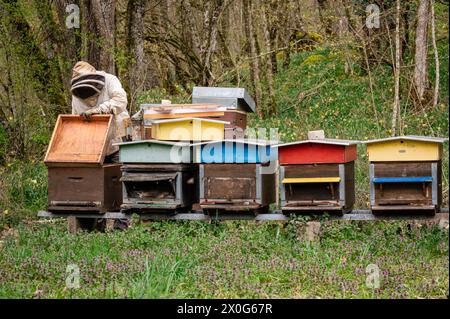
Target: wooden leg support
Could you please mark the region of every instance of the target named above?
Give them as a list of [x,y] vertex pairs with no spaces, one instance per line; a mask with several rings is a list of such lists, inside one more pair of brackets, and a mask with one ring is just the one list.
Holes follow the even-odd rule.
[[67,217],[68,232],[72,234],[76,234],[78,232],[83,230],[90,231],[94,230],[96,227],[97,223],[97,219],[95,218],[80,218],[72,216]]

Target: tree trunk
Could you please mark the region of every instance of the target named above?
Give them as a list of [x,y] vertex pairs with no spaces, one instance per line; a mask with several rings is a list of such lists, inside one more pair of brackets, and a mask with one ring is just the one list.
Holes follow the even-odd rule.
[[243,0],[243,6],[244,28],[245,33],[248,44],[248,47],[250,59],[250,76],[255,96],[255,100],[258,114],[261,118],[262,114],[262,108],[261,99],[262,93],[260,79],[260,68],[258,54],[256,49],[254,29],[253,28],[252,5],[251,0]]
[[428,85],[427,52],[427,36],[429,16],[429,0],[420,0],[418,9],[417,14],[418,19],[417,20],[416,34],[415,45],[415,62],[414,73],[413,78],[416,97],[419,104],[423,104],[424,100],[424,96]]
[[[128,85],[130,93],[130,104],[133,105],[137,94],[143,91],[145,82],[147,67],[145,62],[144,41],[144,13],[146,5],[146,0],[129,0],[127,9],[128,17],[127,40],[127,51],[131,58],[131,62],[128,66]],[[150,83],[154,86],[156,83]]]
[[440,67],[438,51],[436,41],[435,21],[434,0],[430,0],[431,12],[431,31],[433,48],[435,60],[435,84],[433,98],[433,102],[432,107],[436,107],[439,97],[440,74]]
[[400,34],[400,0],[396,0],[396,16],[395,39],[395,59],[394,76],[395,88],[392,118],[392,128],[391,130],[392,136],[396,136],[398,117],[400,109],[400,99],[399,95],[400,81],[399,82],[400,76],[400,58],[401,54],[400,49],[401,51]]
[[[270,116],[275,115],[277,111],[275,95],[274,82],[274,75],[273,70],[274,68],[272,59],[269,54],[269,57],[267,58],[266,79],[267,77],[268,92],[269,96],[268,101],[267,115]],[[265,43],[267,52],[271,52],[273,50],[270,36],[269,13],[266,6],[266,8],[263,8],[263,15],[264,35]]]

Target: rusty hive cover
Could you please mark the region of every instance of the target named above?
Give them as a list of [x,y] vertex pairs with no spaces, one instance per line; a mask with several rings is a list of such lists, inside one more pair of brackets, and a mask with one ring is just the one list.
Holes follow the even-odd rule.
[[84,120],[81,116],[75,115],[59,115],[52,136],[44,161],[47,165],[52,166],[62,164],[65,166],[88,164],[89,165],[101,165],[104,160],[110,137],[112,119],[112,115],[94,115],[90,121]]

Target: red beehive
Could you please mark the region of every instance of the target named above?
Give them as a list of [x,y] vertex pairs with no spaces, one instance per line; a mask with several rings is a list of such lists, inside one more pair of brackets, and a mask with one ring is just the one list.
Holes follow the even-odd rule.
[[[308,133],[310,139],[308,140],[277,145],[279,162],[280,178],[279,186],[280,190],[281,207],[282,211],[338,211],[342,212],[351,210],[354,202],[354,162],[358,156],[356,146],[359,142],[355,141],[336,139],[325,139],[322,131]],[[319,132],[319,137],[311,137]]]

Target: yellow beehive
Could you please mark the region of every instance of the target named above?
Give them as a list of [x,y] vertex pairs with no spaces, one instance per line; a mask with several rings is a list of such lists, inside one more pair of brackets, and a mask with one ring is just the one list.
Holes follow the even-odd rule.
[[224,131],[225,125],[230,123],[224,121],[196,118],[181,118],[177,119],[159,120],[152,122],[152,138],[160,140],[181,141],[197,141],[220,140],[224,139]]
[[402,136],[400,137],[394,137],[383,139],[367,141],[367,154],[370,162],[403,162],[414,161],[418,162],[427,161],[439,161],[442,156],[442,143],[448,139],[433,137],[411,136]]

